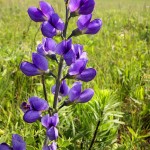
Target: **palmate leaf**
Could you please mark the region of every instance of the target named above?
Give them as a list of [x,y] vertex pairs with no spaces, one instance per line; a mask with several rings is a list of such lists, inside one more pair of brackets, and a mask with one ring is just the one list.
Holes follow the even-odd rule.
[[[61,120],[59,126],[59,130],[61,134],[69,138],[70,137],[72,138],[71,141],[73,143],[79,148],[82,141],[84,146],[85,147],[89,147],[89,145],[93,136],[98,120],[100,120],[100,124],[96,140],[101,141],[101,143],[104,147],[113,143],[116,141],[117,137],[117,131],[119,124],[123,124],[123,122],[119,119],[123,117],[123,113],[120,111],[120,107],[121,103],[119,102],[115,92],[113,92],[109,90],[104,90],[96,89],[94,98],[89,102],[83,105],[81,104],[74,105],[60,110],[60,118]],[[96,143],[95,146],[97,145]]]

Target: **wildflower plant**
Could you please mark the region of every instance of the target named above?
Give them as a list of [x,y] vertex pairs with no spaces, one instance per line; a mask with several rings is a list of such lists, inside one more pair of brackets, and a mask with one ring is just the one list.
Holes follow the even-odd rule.
[[[43,150],[56,150],[59,146],[57,143],[57,138],[60,138],[58,129],[59,123],[59,110],[63,107],[75,104],[85,103],[91,100],[94,94],[94,90],[92,88],[82,89],[82,83],[92,81],[96,75],[96,69],[87,67],[88,59],[87,54],[82,45],[73,43],[73,37],[78,36],[84,34],[95,34],[101,29],[102,23],[101,19],[96,19],[91,21],[92,17],[92,13],[94,9],[95,4],[95,0],[64,0],[65,6],[66,7],[65,22],[61,19],[54,9],[48,2],[44,1],[39,1],[39,8],[35,7],[30,7],[28,10],[28,14],[31,19],[36,22],[41,22],[41,31],[44,36],[41,43],[37,46],[36,51],[32,53],[32,62],[23,61],[20,65],[20,70],[27,76],[34,76],[39,75],[42,79],[43,89],[44,95],[44,99],[34,96],[29,98],[27,102],[22,102],[21,107],[24,114],[23,116],[23,120],[28,123],[39,121],[46,130],[45,135],[45,140],[43,143]],[[10,149],[17,150],[21,150],[26,149],[26,145],[22,138],[18,135],[13,135],[12,144],[13,146],[11,147],[5,143],[0,143],[0,149],[5,150]],[[56,85],[52,85],[51,91],[54,96],[53,106],[49,106],[49,100],[48,100],[45,82],[45,76],[53,76]],[[67,38],[67,32],[69,21],[75,17],[78,17],[77,28],[73,30]],[[56,63],[55,69],[57,70],[57,74],[53,72],[49,65],[50,61],[55,61]],[[55,36],[60,36],[61,41],[58,44],[55,40]],[[71,86],[68,85],[68,80],[74,81],[73,85]]]

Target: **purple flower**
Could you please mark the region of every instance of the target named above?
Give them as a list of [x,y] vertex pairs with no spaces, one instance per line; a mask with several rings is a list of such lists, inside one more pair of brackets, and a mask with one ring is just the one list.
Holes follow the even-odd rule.
[[11,149],[16,150],[26,150],[26,144],[20,135],[16,134],[13,134],[12,137],[12,146],[11,148],[8,144],[4,143],[1,143],[0,146],[0,150],[13,150]]
[[69,5],[69,7],[71,14],[72,17],[79,15],[84,15],[91,14],[93,10],[95,5],[95,1],[93,0],[70,0]]
[[48,105],[47,101],[44,100],[37,97],[31,97],[30,99],[29,97],[28,103],[24,102],[21,104],[21,108],[24,113],[24,114],[23,118],[25,122],[30,123],[34,122],[42,117],[41,116],[42,111],[47,110],[49,106]]
[[86,59],[87,61],[87,56],[86,52],[83,51],[83,46],[79,44],[74,44],[73,47],[73,49],[76,55],[76,60],[79,59]]
[[42,22],[50,19],[51,15],[54,13],[55,13],[53,8],[49,3],[42,1],[40,1],[39,4],[40,5],[40,9],[35,7],[31,7],[28,9],[28,13],[31,19],[36,22]]
[[76,56],[75,51],[74,53],[73,48],[72,39],[67,39],[69,40],[64,40],[60,43],[57,45],[56,49],[56,53],[60,55],[62,55],[65,60],[66,63],[69,67],[74,61],[75,63]]
[[77,59],[79,60],[75,60],[77,61],[71,65],[68,71],[68,76],[71,78],[72,77],[77,79],[83,81],[87,82],[92,80],[96,75],[96,70],[92,68],[88,68],[86,69],[87,60],[85,59]]
[[50,140],[56,140],[58,136],[58,129],[56,127],[59,121],[58,115],[56,112],[54,115],[50,117],[49,114],[45,116],[42,117],[41,122],[43,126],[47,128],[47,132],[46,130],[47,136],[48,136]]
[[82,86],[81,82],[76,82],[72,85],[74,86],[70,89],[68,96],[69,96],[69,100],[70,102],[83,103],[87,102],[93,97],[94,93],[93,89],[91,89],[89,88],[83,91],[82,90]]
[[43,35],[47,37],[52,38],[54,36],[58,35],[62,32],[64,28],[64,24],[62,20],[60,18],[54,11],[53,7],[48,3],[44,1],[40,1],[39,3],[40,5],[40,9],[35,7],[31,7],[28,9],[28,13],[31,19],[36,22],[43,22],[41,26],[41,30]]
[[71,35],[73,36],[77,36],[83,34],[95,34],[101,29],[102,25],[102,21],[100,19],[96,19],[91,21],[92,15],[93,14],[88,14],[90,15],[81,15],[78,19],[77,24],[78,28],[74,30],[73,30]]
[[55,142],[51,142],[53,143],[49,146],[45,146],[44,145],[43,150],[57,150],[57,144]]
[[50,56],[55,54],[55,49],[57,44],[56,43],[52,38],[43,38],[42,43],[37,46],[37,52],[42,55],[45,56],[47,55]]
[[[61,97],[66,96],[68,95],[69,89],[68,85],[66,84],[66,80],[63,80],[60,86],[59,93],[60,98]],[[54,95],[55,93],[56,85],[54,85],[51,90]]]
[[56,112],[53,116],[49,116],[49,114],[42,117],[41,122],[44,127],[49,128],[53,126],[56,127],[59,122],[58,114]]
[[48,62],[46,58],[43,56],[37,53],[32,53],[32,62],[34,63],[26,62],[28,61],[23,62],[20,64],[20,68],[23,73],[28,76],[33,76],[42,74],[50,72],[49,71],[48,66]]

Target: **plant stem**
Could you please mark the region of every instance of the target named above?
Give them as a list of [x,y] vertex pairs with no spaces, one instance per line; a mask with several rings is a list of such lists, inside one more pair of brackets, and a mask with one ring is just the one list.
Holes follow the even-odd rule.
[[48,101],[47,96],[46,88],[45,84],[45,80],[44,75],[40,76],[42,77],[42,81],[43,89],[44,96],[46,101]]
[[[44,96],[46,101],[48,102],[46,90],[45,81],[44,75],[40,76],[42,77],[42,81],[43,89]],[[47,145],[47,144],[49,140],[47,135],[45,135],[44,146]],[[48,110],[49,114],[51,113],[50,110]]]
[[90,145],[89,150],[91,150],[91,149],[94,144],[96,137],[99,125],[100,125],[100,119],[97,123],[97,124],[93,137]]
[[63,32],[63,36],[66,40],[67,29],[70,18],[71,17],[68,17],[69,10],[68,9],[68,0],[66,0],[65,4],[66,12],[65,25],[65,27]]
[[[48,102],[47,94],[46,90],[45,81],[44,75],[42,75],[42,79],[43,91],[45,100]],[[52,108],[50,106],[48,110],[50,117],[52,114]]]
[[59,91],[61,82],[60,80],[62,72],[63,60],[62,56],[60,59],[58,70],[58,75],[56,81],[56,86],[54,98],[53,109],[54,107],[55,111],[57,106],[58,100]]
[[[59,91],[61,83],[61,79],[63,64],[63,60],[64,60],[62,56],[60,59],[60,61],[58,67],[58,73],[56,81],[56,86],[54,98],[53,108],[56,110],[57,109],[58,99]],[[63,38],[66,39],[66,36],[68,24],[69,21],[68,16],[69,11],[68,10],[68,0],[66,0],[65,4],[66,10],[65,26],[63,33]]]

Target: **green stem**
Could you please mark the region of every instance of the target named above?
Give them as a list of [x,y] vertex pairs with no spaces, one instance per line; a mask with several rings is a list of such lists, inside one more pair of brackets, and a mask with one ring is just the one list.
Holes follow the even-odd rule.
[[59,91],[61,82],[60,80],[62,72],[63,62],[63,58],[61,57],[60,59],[58,71],[58,75],[56,81],[56,86],[54,100],[53,107],[56,111],[58,100]]
[[97,125],[92,139],[89,149],[90,150],[92,149],[92,147],[94,144],[98,130],[100,123],[100,119],[97,123]]
[[[58,67],[58,73],[56,81],[56,87],[55,91],[54,100],[53,107],[55,110],[56,112],[58,102],[59,88],[60,90],[61,80],[62,72],[63,64],[63,60],[64,60],[62,56],[60,59],[60,61]],[[66,10],[65,26],[63,33],[63,38],[66,40],[67,29],[69,20],[68,15],[69,12],[68,7],[68,0],[66,0],[65,4]]]
[[46,101],[48,101],[47,94],[46,90],[45,81],[44,75],[40,76],[42,77],[42,81],[43,89],[44,96]]

